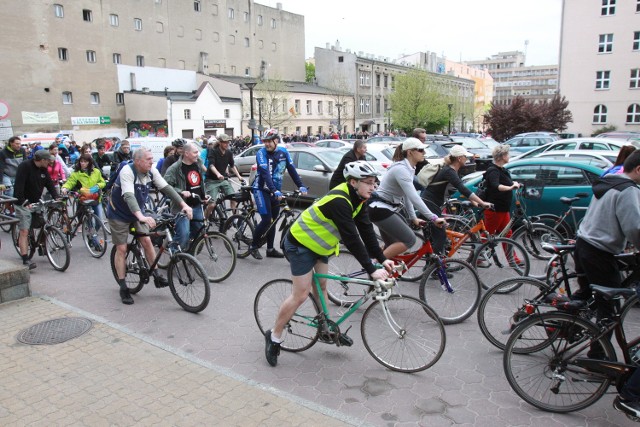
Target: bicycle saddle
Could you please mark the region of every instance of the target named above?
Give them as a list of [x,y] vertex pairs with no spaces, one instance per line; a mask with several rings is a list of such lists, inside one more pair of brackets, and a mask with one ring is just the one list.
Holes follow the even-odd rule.
[[636,295],[637,292],[636,289],[624,288],[611,288],[598,285],[591,284],[590,289],[597,294],[602,296],[606,300],[608,301],[620,296],[626,299]]
[[547,252],[553,254],[562,254],[574,251],[575,249],[575,243],[567,244],[555,244],[543,243],[541,248]]

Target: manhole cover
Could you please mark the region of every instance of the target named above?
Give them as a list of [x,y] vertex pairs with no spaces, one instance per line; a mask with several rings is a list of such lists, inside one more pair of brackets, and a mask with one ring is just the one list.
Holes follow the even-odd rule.
[[44,345],[61,343],[80,336],[86,332],[91,328],[92,323],[89,319],[77,317],[71,318],[65,317],[36,324],[20,332],[17,337],[17,340],[22,343],[32,345]]

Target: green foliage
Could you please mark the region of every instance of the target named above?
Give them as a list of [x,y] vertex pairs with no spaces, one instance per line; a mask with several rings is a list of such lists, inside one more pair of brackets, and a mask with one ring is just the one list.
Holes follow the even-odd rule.
[[596,130],[592,133],[592,136],[595,136],[603,133],[610,132],[617,130],[616,126],[615,125],[611,125],[609,126],[605,126],[600,128]]
[[563,97],[556,95],[551,101],[542,103],[532,103],[519,96],[513,99],[511,105],[500,105],[492,104],[491,109],[484,116],[490,135],[498,141],[504,141],[519,133],[541,131],[560,132],[566,129],[568,123],[573,121],[571,112],[567,109],[568,101]]
[[391,116],[394,127],[408,132],[417,127],[425,128],[428,133],[434,133],[447,127],[449,115],[446,98],[441,94],[433,77],[424,71],[412,70],[404,75],[400,75],[395,78],[395,90],[389,97],[392,110]]
[[305,70],[306,74],[305,81],[308,83],[313,83],[315,78],[315,66],[313,63],[307,62],[305,64]]

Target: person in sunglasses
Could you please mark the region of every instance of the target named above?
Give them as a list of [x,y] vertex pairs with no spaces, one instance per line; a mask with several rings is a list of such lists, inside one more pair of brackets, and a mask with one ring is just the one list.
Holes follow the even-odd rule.
[[423,160],[426,146],[419,139],[411,137],[405,140],[398,151],[399,159],[390,166],[382,179],[379,187],[373,194],[369,203],[370,219],[379,229],[386,247],[384,251],[385,258],[392,258],[404,252],[416,243],[416,236],[410,226],[399,212],[403,207],[410,221],[414,226],[422,226],[426,221],[417,217],[416,210],[427,220],[431,221],[438,227],[444,226],[447,222],[431,211],[419,196],[413,184],[416,164]]

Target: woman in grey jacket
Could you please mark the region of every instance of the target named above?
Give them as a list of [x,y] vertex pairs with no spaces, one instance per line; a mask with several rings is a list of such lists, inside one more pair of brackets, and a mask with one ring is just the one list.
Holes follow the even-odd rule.
[[404,206],[412,223],[417,226],[423,225],[425,221],[416,217],[416,209],[423,217],[433,222],[436,226],[441,227],[445,225],[446,221],[430,211],[419,196],[413,184],[416,164],[424,159],[424,150],[426,146],[416,138],[407,138],[402,145],[402,154],[403,160],[398,161],[391,165],[382,179],[380,186],[370,200],[369,206],[370,218],[379,229],[386,246],[384,254],[387,258],[391,258],[404,252],[415,244],[416,237],[410,226],[398,212]]

